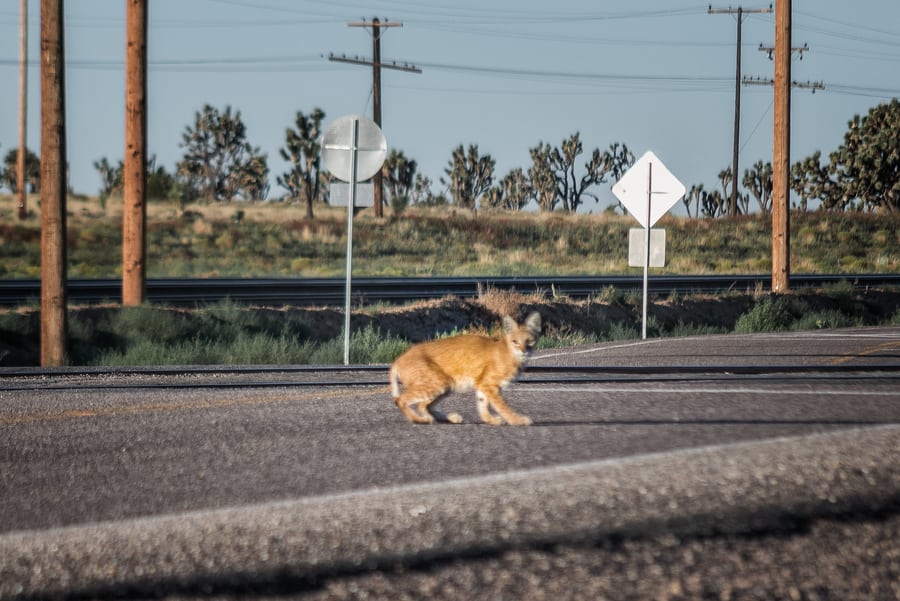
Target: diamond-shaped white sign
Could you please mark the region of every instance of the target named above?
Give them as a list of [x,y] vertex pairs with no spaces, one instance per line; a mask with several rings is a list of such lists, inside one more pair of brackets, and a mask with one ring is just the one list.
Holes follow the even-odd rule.
[[[651,227],[683,197],[686,191],[685,187],[652,152],[648,151],[632,166],[612,188],[612,192],[616,197],[644,228]],[[648,186],[653,186],[649,195],[650,201],[648,221]]]

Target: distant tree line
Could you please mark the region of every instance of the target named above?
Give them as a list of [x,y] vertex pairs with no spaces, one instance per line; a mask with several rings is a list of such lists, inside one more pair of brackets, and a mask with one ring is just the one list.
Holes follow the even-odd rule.
[[[793,164],[790,171],[790,186],[797,198],[794,208],[806,211],[815,202],[820,209],[832,211],[882,211],[893,213],[900,212],[900,100],[893,99],[869,110],[866,116],[855,115],[849,122],[842,144],[823,161],[822,152],[817,151]],[[711,217],[725,216],[733,178],[730,167],[718,173],[720,189],[705,190],[702,184],[692,186],[683,200],[689,215]],[[750,211],[750,195],[755,199],[758,209],[765,214],[771,212],[772,194],[772,166],[770,162],[757,161],[751,168],[744,171],[742,183],[747,192],[738,196],[737,215]]]
[[[625,143],[615,142],[602,151],[598,146],[586,153],[577,130],[557,146],[541,141],[530,150],[531,165],[515,168],[501,178],[495,172],[496,160],[489,154],[482,154],[476,143],[454,148],[440,180],[444,192],[434,193],[432,180],[417,171],[417,162],[397,149],[390,149],[381,171],[390,204],[398,214],[408,205],[449,205],[467,209],[488,208],[518,211],[531,204],[543,211],[561,210],[575,212],[589,200],[598,201],[598,185],[615,183],[636,160]],[[794,209],[807,210],[812,203],[826,210],[884,211],[895,213],[900,208],[900,103],[897,99],[872,107],[866,116],[855,115],[849,122],[843,143],[824,160],[820,150],[792,165],[790,185],[797,198]],[[267,156],[249,142],[240,111],[204,106],[184,130],[179,146],[184,153],[171,174],[152,157],[148,162],[147,194],[150,199],[174,198],[186,202],[202,199],[211,202],[238,200],[253,201],[267,199],[270,189]],[[284,200],[305,203],[307,217],[313,218],[315,204],[326,200],[330,176],[321,166],[320,141],[325,113],[317,107],[308,114],[297,111],[293,125],[285,129],[285,141],[278,154],[288,163],[288,171],[275,177],[276,184],[285,191]],[[707,189],[702,183],[691,186],[682,201],[689,216],[711,218],[749,213],[752,199],[760,212],[770,213],[772,200],[772,164],[759,160],[744,172],[737,204],[729,206],[732,187],[739,185],[730,167],[719,172],[717,184]],[[101,179],[100,198],[121,193],[123,163],[111,164],[105,156],[93,164]],[[17,193],[17,148],[9,151],[0,166],[0,186]],[[40,158],[29,150],[26,156],[26,181],[30,192],[40,192]]]

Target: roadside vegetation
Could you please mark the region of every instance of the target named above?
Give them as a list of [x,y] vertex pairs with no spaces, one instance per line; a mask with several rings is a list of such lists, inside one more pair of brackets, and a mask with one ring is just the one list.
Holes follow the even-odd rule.
[[[342,311],[329,308],[251,308],[228,300],[194,310],[159,306],[124,307],[117,305],[77,307],[69,311],[68,363],[72,365],[115,366],[220,364],[225,365],[257,365],[340,364],[343,358]],[[552,298],[539,294],[524,295],[511,291],[487,290],[474,299],[445,299],[402,306],[368,307],[353,312],[350,361],[355,364],[387,364],[414,342],[469,331],[498,335],[501,314],[518,316],[535,309],[542,313],[546,325],[537,349],[575,346],[640,338],[641,296],[606,290],[587,300]],[[781,296],[735,293],[716,298],[702,295],[688,295],[656,300],[650,306],[648,337],[662,337],[820,329],[872,325],[900,325],[900,291],[858,291],[847,285],[816,291],[807,290]],[[36,366],[39,362],[39,312],[37,307],[22,307],[16,310],[0,310],[0,366]]]
[[[641,270],[627,265],[627,237],[634,220],[616,214],[577,215],[567,212],[468,211],[449,207],[415,207],[380,219],[365,210],[354,225],[354,273],[358,276],[399,276],[637,274]],[[228,302],[190,311],[160,306],[129,307],[105,306],[71,307],[69,317],[68,363],[72,365],[331,364],[342,362],[342,316],[330,309],[252,308]],[[156,200],[149,205],[148,277],[315,277],[344,275],[346,221],[343,210],[319,206],[315,220],[306,219],[303,205],[279,203],[182,203]],[[496,291],[462,305],[451,299],[436,307],[360,307],[354,314],[351,360],[355,363],[388,363],[411,343],[472,328],[490,333],[502,314],[530,304],[547,315],[542,347],[566,346],[635,338],[640,332],[640,295],[603,289],[587,302],[548,296],[521,300],[496,307]],[[855,290],[850,284],[833,290],[799,292],[783,297],[768,297],[753,290],[735,291],[717,299],[687,296],[652,300],[648,332],[651,337],[889,324],[900,325],[898,293]],[[797,273],[895,273],[900,271],[900,215],[862,212],[800,212],[792,214],[792,272]],[[704,219],[666,217],[661,224],[667,231],[667,266],[653,274],[767,274],[770,270],[770,227],[767,215],[753,214],[730,218]],[[116,195],[105,199],[70,197],[68,243],[69,278],[117,278],[121,269],[121,200]],[[40,277],[40,233],[38,219],[14,220],[15,198],[0,195],[0,279]],[[0,367],[39,364],[39,308],[0,309]],[[423,324],[426,314],[444,315],[443,319]]]
[[[418,207],[377,219],[368,208],[354,222],[354,274],[362,276],[420,276],[634,274],[640,271],[628,266],[628,230],[637,224],[631,217],[612,214],[580,215],[564,212],[471,211],[444,207]],[[343,275],[346,249],[346,215],[343,209],[319,206],[316,219],[307,219],[302,205],[278,203],[191,203],[152,201],[148,208],[148,277],[326,277]],[[791,256],[793,273],[887,273],[900,271],[900,213],[797,212],[791,215]],[[771,268],[771,218],[757,213],[733,218],[700,219],[666,216],[659,224],[667,233],[667,266],[654,274],[768,273]],[[69,278],[115,278],[121,275],[121,198],[113,196],[107,199],[72,197],[69,202],[68,245]],[[40,277],[40,223],[36,214],[24,221],[16,221],[14,196],[0,196],[0,279]]]

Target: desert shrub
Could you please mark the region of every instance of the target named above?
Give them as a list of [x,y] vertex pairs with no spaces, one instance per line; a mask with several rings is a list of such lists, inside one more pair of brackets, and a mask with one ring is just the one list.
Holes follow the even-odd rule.
[[39,354],[39,328],[38,317],[37,313],[25,314],[10,312],[0,311],[0,366],[22,366],[35,363]]
[[821,287],[820,291],[823,295],[831,297],[852,296],[855,292],[855,287],[853,282],[847,279],[843,279],[832,283],[826,283]]
[[663,335],[669,337],[680,337],[703,336],[728,333],[725,328],[710,325],[698,324],[687,324],[682,320],[681,320],[670,330],[664,331]]
[[634,323],[625,321],[618,321],[610,324],[608,331],[604,333],[604,338],[609,341],[628,340],[640,338],[641,334],[640,326]]
[[109,330],[112,335],[129,342],[140,340],[145,340],[161,343],[171,343],[185,337],[186,326],[184,318],[175,311],[151,306],[139,306],[135,307],[124,307],[112,313],[109,322]]
[[179,365],[208,364],[208,346],[197,340],[193,340],[174,344],[163,344],[149,340],[138,340],[122,349],[107,349],[96,354],[86,364],[101,366],[164,365]]
[[261,330],[256,322],[255,312],[246,310],[243,306],[230,299],[230,297],[216,303],[206,306],[197,316],[196,330],[199,336],[209,340],[215,340],[232,341],[237,339],[242,332],[257,332]]
[[737,319],[734,330],[737,333],[747,333],[786,330],[794,319],[789,310],[787,299],[783,297],[775,297],[769,296],[754,305]]
[[[384,336],[379,329],[374,327],[370,324],[366,328],[351,333],[350,346],[350,364],[390,363],[398,356],[409,347],[409,343],[403,339],[389,335]],[[343,336],[339,336],[318,345],[309,358],[309,363],[315,365],[338,364],[343,363],[344,349],[344,341]]]
[[624,298],[624,292],[619,288],[611,284],[591,295],[592,300],[599,303],[612,305],[622,303]]
[[382,335],[381,330],[369,324],[365,329],[351,333],[350,356],[352,363],[390,363],[409,347],[409,343],[401,338],[390,335]]
[[536,350],[560,348],[589,345],[601,342],[601,338],[596,334],[591,332],[574,331],[570,331],[566,333],[561,333],[557,332],[542,336],[539,338],[535,346]]
[[309,341],[300,341],[287,336],[274,337],[265,333],[242,333],[232,339],[205,340],[196,337],[171,343],[165,343],[148,339],[136,340],[123,349],[110,349],[96,357],[92,363],[96,365],[114,366],[135,365],[266,365],[307,364],[315,349],[315,344]]
[[477,302],[488,311],[499,317],[507,315],[517,319],[520,306],[526,304],[534,302],[538,302],[542,299],[539,294],[525,295],[518,292],[514,289],[502,289],[489,285],[483,285],[479,283],[478,288]]
[[26,335],[33,330],[30,318],[26,315],[14,312],[8,312],[4,311],[0,313],[0,332],[4,339],[10,336],[16,335],[21,336]]
[[396,195],[391,197],[389,203],[393,213],[398,216],[402,214],[406,209],[409,205],[409,199],[407,195]]
[[791,326],[791,329],[800,331],[804,330],[827,329],[849,327],[860,324],[849,316],[837,310],[826,310],[805,314],[795,320]]
[[218,355],[215,359],[215,363],[226,364],[266,364],[270,365],[289,364],[307,364],[315,349],[315,343],[311,341],[301,341],[293,337],[284,335],[276,336],[266,333],[241,333],[229,344],[223,341],[218,342]]
[[804,301],[784,296],[769,296],[757,303],[737,319],[734,329],[735,333],[746,333],[779,331],[797,329],[795,325],[797,321],[811,315],[809,305]]

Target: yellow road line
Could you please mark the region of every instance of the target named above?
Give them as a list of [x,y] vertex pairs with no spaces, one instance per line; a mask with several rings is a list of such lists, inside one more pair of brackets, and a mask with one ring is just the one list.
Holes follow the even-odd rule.
[[850,362],[855,359],[876,354],[885,351],[889,351],[900,350],[900,341],[889,341],[861,351],[844,353],[841,355],[826,362],[828,365],[838,365]]
[[[4,417],[0,417],[0,426],[13,425],[25,423],[57,421],[59,420],[169,412],[175,411],[213,409],[238,406],[244,406],[315,400],[325,400],[348,395],[346,390],[334,390],[326,392],[289,393],[285,392],[260,396],[256,395],[238,398],[224,398],[183,401],[177,401],[97,408],[79,408],[51,413],[33,413]],[[374,391],[368,391],[364,394],[355,396],[380,396],[388,391],[388,387],[382,387]]]

